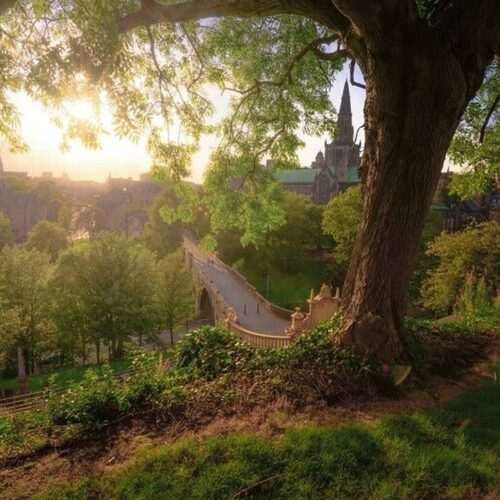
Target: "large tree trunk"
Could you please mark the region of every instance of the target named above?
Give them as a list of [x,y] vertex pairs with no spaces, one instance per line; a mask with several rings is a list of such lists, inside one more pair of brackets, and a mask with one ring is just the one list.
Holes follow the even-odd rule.
[[456,60],[429,36],[408,33],[389,45],[368,46],[369,55],[363,68],[367,85],[365,112],[365,151],[360,167],[363,184],[363,208],[361,225],[344,287],[344,330],[343,343],[354,345],[365,354],[391,362],[406,359],[400,335],[406,303],[406,296],[414,265],[418,244],[442,168],[446,153],[467,102],[466,84],[460,67]]

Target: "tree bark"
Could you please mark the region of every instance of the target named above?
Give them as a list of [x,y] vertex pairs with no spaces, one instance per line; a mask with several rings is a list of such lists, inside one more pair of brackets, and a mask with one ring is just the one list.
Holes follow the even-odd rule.
[[446,153],[467,102],[467,88],[461,68],[456,59],[424,29],[413,32],[406,33],[397,40],[389,40],[390,45],[379,41],[367,46],[368,53],[363,66],[366,81],[365,126],[365,150],[360,169],[363,182],[363,208],[360,228],[344,286],[344,334],[340,341],[344,344],[355,345],[364,354],[391,362],[406,359],[400,335],[406,304],[406,296],[414,265],[418,244],[443,165]]

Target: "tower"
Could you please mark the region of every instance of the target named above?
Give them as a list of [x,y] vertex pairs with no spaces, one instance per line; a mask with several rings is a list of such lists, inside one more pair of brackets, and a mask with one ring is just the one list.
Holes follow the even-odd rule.
[[328,167],[333,168],[338,181],[343,183],[348,182],[350,169],[353,167],[358,168],[360,159],[360,147],[354,143],[354,131],[352,121],[352,116],[349,86],[346,79],[343,91],[337,121],[337,137],[330,143],[325,143],[325,161]]
[[338,117],[337,124],[339,130],[338,143],[345,143],[352,144],[354,136],[353,130],[352,119],[350,96],[349,88],[347,79],[344,86]]

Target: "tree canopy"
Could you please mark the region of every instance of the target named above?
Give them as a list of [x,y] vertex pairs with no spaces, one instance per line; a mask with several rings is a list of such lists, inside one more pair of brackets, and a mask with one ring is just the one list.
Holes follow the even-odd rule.
[[[17,114],[9,98],[11,91],[22,90],[55,109],[55,119],[65,131],[67,141],[77,137],[87,146],[96,147],[103,125],[97,112],[91,121],[73,114],[69,105],[71,100],[87,98],[98,112],[104,95],[114,118],[114,133],[136,139],[146,129],[155,171],[180,180],[189,174],[191,157],[204,133],[215,133],[220,140],[207,172],[205,186],[211,208],[213,228],[244,229],[243,242],[261,242],[265,234],[284,223],[272,170],[296,165],[302,130],[310,134],[333,133],[335,113],[328,94],[335,75],[348,57],[361,67],[366,87],[365,124],[365,148],[359,171],[363,185],[362,218],[344,288],[345,299],[343,343],[354,343],[363,351],[391,360],[400,358],[404,349],[400,335],[408,290],[420,237],[449,145],[467,107],[480,88],[488,68],[499,53],[500,7],[498,0],[381,0],[369,2],[358,0],[190,0],[166,3],[153,0],[121,0],[86,2],[71,0],[3,0],[0,4],[2,36],[2,83],[0,90],[0,132],[19,150],[23,145],[17,133]],[[228,113],[217,121],[210,93],[222,92],[227,100]],[[275,160],[271,169],[260,167],[267,156]],[[228,191],[228,183],[239,178],[239,185]]]
[[68,247],[68,238],[65,229],[53,222],[45,221],[40,221],[33,227],[28,236],[28,240],[26,245],[28,249],[36,249],[40,251],[48,253],[53,261],[56,260],[60,252]]

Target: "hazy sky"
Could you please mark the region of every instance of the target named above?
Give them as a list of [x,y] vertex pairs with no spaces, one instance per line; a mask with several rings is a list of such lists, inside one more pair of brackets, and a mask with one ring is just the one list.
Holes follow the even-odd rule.
[[[71,178],[81,180],[87,179],[102,181],[110,174],[115,177],[138,177],[140,173],[147,172],[151,165],[151,160],[147,153],[144,140],[137,144],[108,135],[101,139],[102,149],[95,151],[86,149],[76,141],[69,152],[62,152],[59,148],[61,137],[60,130],[50,122],[49,115],[41,105],[32,101],[25,95],[18,95],[15,100],[22,114],[22,127],[23,137],[30,147],[30,152],[26,154],[11,154],[5,144],[0,144],[0,152],[5,170],[26,171],[32,176],[37,176],[46,171],[52,171],[56,177],[66,172]],[[213,138],[207,137],[202,140],[199,153],[194,157],[192,179],[197,182],[201,182],[211,149],[215,146]],[[298,153],[303,166],[308,166],[315,157],[316,153],[321,149],[326,138],[304,137],[305,147]],[[364,90],[350,86],[354,129],[363,123]],[[338,75],[331,92],[333,102],[338,109],[347,72],[347,68]],[[224,107],[224,99],[217,99],[216,105],[220,108]]]

